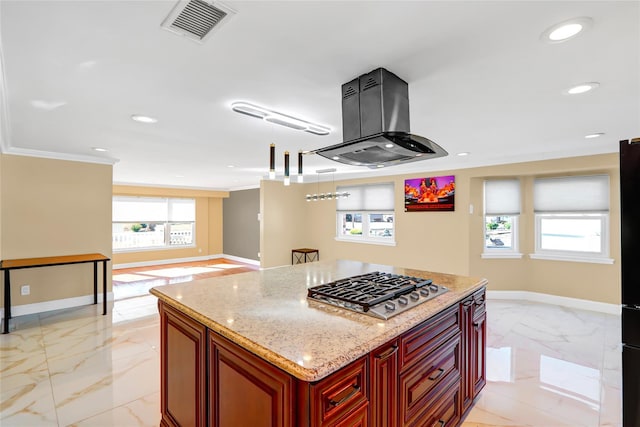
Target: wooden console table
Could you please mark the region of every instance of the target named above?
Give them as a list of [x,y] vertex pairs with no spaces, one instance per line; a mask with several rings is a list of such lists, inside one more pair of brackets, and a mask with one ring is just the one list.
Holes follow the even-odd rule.
[[305,262],[319,261],[319,249],[303,248],[297,249],[292,249],[292,264],[307,263]]
[[103,315],[107,314],[107,294],[106,290],[107,276],[106,278],[107,262],[111,259],[101,254],[94,253],[92,254],[86,254],[63,256],[35,258],[4,260],[0,261],[0,270],[4,270],[4,319],[3,334],[9,333],[9,320],[11,316],[10,274],[11,269],[12,270],[64,265],[86,263],[94,263],[94,304],[97,304],[97,268],[98,262],[102,262],[103,268]]

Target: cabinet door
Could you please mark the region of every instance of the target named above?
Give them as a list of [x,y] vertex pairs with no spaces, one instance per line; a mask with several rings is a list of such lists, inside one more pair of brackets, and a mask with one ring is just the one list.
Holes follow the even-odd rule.
[[473,388],[473,398],[475,398],[486,384],[486,312],[482,310],[480,316],[474,316],[473,323],[473,338],[472,342],[473,348],[473,358],[471,359],[473,362],[471,372],[471,377]]
[[256,356],[212,332],[209,342],[210,359],[209,408],[210,427],[221,427],[249,426],[254,427],[293,427],[294,423],[295,405],[294,401],[295,393],[294,381],[291,376]]
[[159,305],[161,332],[161,410],[163,426],[206,426],[206,337],[207,331],[205,327],[192,319],[164,304],[160,300]]
[[461,357],[462,361],[461,366],[461,370],[462,380],[460,393],[461,413],[463,413],[472,405],[473,397],[474,383],[472,379],[471,368],[473,361],[473,307],[474,303],[472,295],[460,304],[462,332],[462,341],[461,345],[462,349]]
[[371,425],[378,427],[395,427],[397,424],[397,417],[398,383],[397,378],[398,372],[398,342],[394,341],[372,352],[370,357],[371,375]]

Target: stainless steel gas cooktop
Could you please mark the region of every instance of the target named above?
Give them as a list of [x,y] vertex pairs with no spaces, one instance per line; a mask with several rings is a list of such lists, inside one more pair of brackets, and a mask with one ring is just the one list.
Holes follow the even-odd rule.
[[415,307],[448,291],[448,288],[432,283],[433,280],[381,272],[373,272],[365,274],[346,278],[333,282],[312,287],[308,289],[308,298],[314,300],[383,319],[387,319]]

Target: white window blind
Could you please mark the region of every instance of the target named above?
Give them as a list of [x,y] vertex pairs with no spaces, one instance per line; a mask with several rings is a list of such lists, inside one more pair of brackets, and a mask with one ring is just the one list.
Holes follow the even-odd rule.
[[162,198],[127,197],[113,197],[112,214],[112,222],[136,222],[140,221],[157,222],[167,222],[167,200]]
[[534,212],[609,212],[609,175],[594,175],[592,176],[574,176],[554,178],[539,178],[534,181]]
[[341,198],[337,200],[336,211],[394,211],[394,183],[382,183],[377,184],[354,186],[341,186],[337,187],[337,192],[347,192],[351,195],[346,198]]
[[169,221],[176,222],[191,222],[195,221],[195,199],[169,199]]
[[485,215],[500,216],[519,215],[521,206],[520,183],[518,179],[503,179],[501,180],[486,180],[484,183],[485,207]]

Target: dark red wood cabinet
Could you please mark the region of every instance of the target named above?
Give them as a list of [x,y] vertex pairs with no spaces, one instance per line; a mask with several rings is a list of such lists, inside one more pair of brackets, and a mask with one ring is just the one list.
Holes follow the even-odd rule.
[[208,382],[206,361],[207,351],[207,328],[176,310],[160,301],[159,306],[161,334],[161,426],[207,426],[206,412],[206,386]]
[[161,323],[161,426],[194,426],[231,427],[239,426],[290,427],[332,426],[340,427],[459,426],[486,381],[486,325],[485,290],[481,289],[384,345],[319,381],[312,383],[297,379],[164,303],[159,303]]

